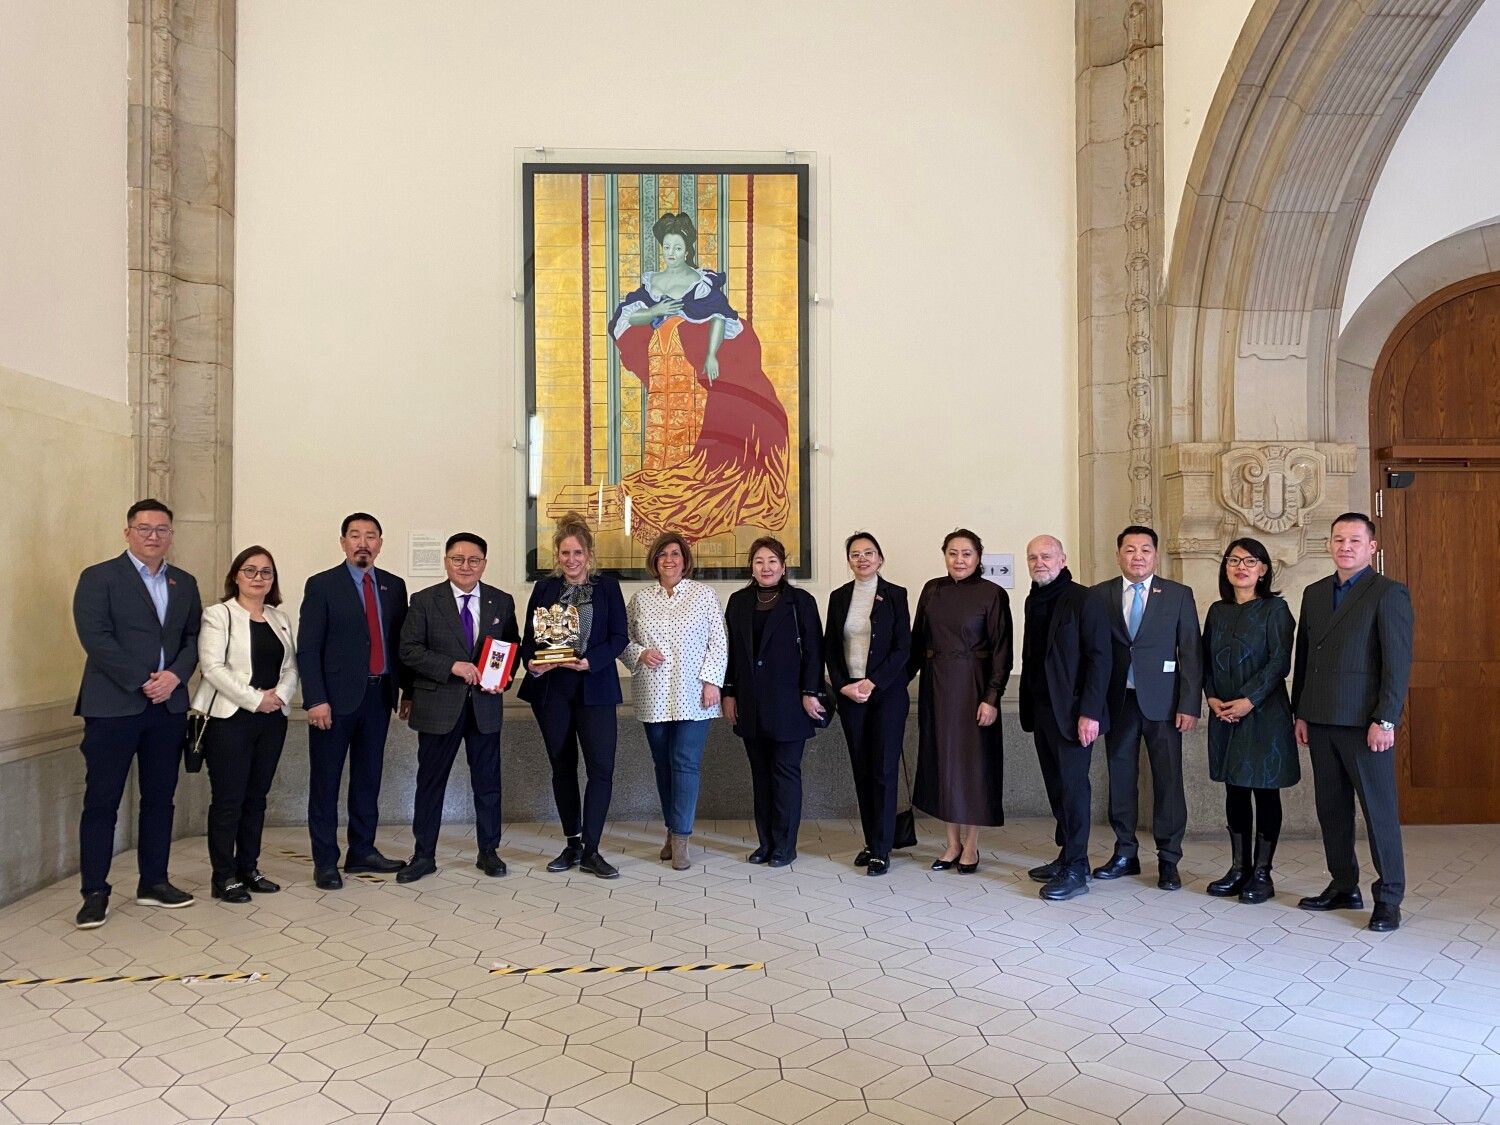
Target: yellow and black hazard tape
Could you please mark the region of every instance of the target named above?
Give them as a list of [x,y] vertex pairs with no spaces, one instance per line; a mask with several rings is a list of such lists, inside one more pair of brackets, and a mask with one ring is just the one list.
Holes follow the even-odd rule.
[[[357,873],[349,877],[372,883],[384,883],[389,880],[372,873]],[[312,857],[292,850],[284,849],[279,852],[283,857],[305,862],[312,862]]]
[[599,966],[595,965],[526,967],[497,965],[489,970],[489,975],[572,975],[595,974],[629,974],[671,972],[706,972],[736,970],[759,970],[764,968],[764,963],[760,962],[745,963],[713,963],[669,965]]
[[48,977],[0,978],[0,986],[15,988],[33,986],[56,986],[115,983],[164,983],[169,982],[196,983],[204,981],[240,981],[255,982],[264,979],[265,974],[261,972],[241,971],[193,974],[145,974]]

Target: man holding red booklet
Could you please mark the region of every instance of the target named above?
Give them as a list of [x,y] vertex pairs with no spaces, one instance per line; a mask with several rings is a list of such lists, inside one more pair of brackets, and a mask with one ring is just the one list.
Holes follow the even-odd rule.
[[400,656],[403,665],[414,673],[410,725],[418,734],[418,768],[413,821],[414,855],[395,877],[405,884],[436,872],[436,848],[447,784],[460,742],[465,747],[474,795],[478,854],[476,867],[490,877],[506,875],[506,863],[497,855],[501,832],[501,776],[500,743],[505,683],[493,691],[481,687],[482,670],[477,663],[488,639],[520,644],[512,597],[504,591],[481,582],[488,547],[483,537],[465,531],[448,537],[443,560],[448,580],[414,594],[401,633]]

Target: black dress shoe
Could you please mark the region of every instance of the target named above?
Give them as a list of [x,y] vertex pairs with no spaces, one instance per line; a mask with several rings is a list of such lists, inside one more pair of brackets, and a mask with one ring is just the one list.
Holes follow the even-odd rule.
[[794,862],[798,854],[794,851],[786,854],[778,853],[773,853],[767,862],[767,867],[778,868],[785,867]]
[[351,874],[369,873],[374,874],[390,874],[398,872],[405,866],[401,861],[387,858],[377,851],[372,851],[367,855],[358,859],[348,858],[344,865],[344,872]]
[[1173,891],[1181,889],[1182,883],[1177,864],[1166,861],[1159,861],[1158,886],[1162,890]]
[[136,903],[140,905],[156,906],[171,909],[183,908],[192,905],[195,901],[194,896],[175,887],[167,880],[148,887],[138,887]]
[[433,858],[427,857],[414,857],[396,872],[396,882],[405,884],[413,882],[436,872],[437,867]]
[[1095,869],[1092,874],[1095,879],[1104,880],[1111,880],[1126,876],[1139,875],[1141,871],[1139,859],[1133,856],[1125,856],[1116,852],[1107,863]]
[[582,858],[579,864],[579,870],[596,876],[601,879],[616,879],[619,875],[618,870],[595,851]]
[[583,849],[580,837],[569,837],[563,850],[556,858],[547,864],[546,871],[553,873],[559,873],[567,871],[578,865],[583,856]]
[[1401,923],[1401,915],[1399,906],[1394,904],[1377,902],[1373,908],[1371,917],[1367,927],[1370,931],[1379,932],[1389,932],[1397,930]]
[[1362,895],[1358,888],[1350,890],[1340,890],[1331,884],[1318,895],[1301,898],[1298,904],[1300,909],[1312,911],[1325,911],[1347,909],[1358,910],[1363,908]]
[[1089,892],[1089,880],[1087,870],[1063,867],[1056,874],[1047,884],[1040,888],[1038,893],[1041,898],[1048,901],[1066,901]]
[[109,894],[105,892],[95,892],[84,896],[83,903],[75,917],[75,926],[80,929],[98,928],[105,923],[108,910]]
[[746,861],[751,864],[766,864],[770,857],[769,849],[764,846],[758,846],[747,856]]
[[889,859],[875,856],[871,856],[868,860],[866,866],[866,875],[873,877],[883,876],[887,874],[890,867],[890,863]]
[[281,889],[280,885],[267,878],[256,868],[249,873],[240,875],[239,879],[250,892],[258,894],[278,893]]
[[477,858],[475,866],[484,874],[491,877],[501,877],[507,875],[507,866],[494,850],[480,852]]
[[944,871],[952,869],[958,865],[958,856],[951,859],[938,858],[931,863],[930,870],[937,871]]
[[1028,870],[1028,877],[1033,881],[1044,884],[1053,880],[1064,869],[1060,858]]
[[323,890],[338,890],[343,888],[343,880],[336,866],[314,868],[314,883],[317,888]]
[[213,898],[232,904],[243,904],[251,901],[251,894],[244,883],[237,879],[224,881],[214,880],[211,886],[211,893]]
[[871,858],[871,853],[868,847],[864,847],[858,852],[853,861],[853,865],[857,867],[862,867],[867,866]]
[[972,874],[978,871],[979,865],[979,861],[977,857],[973,863],[958,862],[956,866],[957,871],[961,874]]

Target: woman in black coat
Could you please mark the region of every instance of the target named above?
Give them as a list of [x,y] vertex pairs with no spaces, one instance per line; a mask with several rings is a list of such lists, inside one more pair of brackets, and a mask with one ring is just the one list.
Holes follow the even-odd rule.
[[[622,698],[616,662],[628,642],[625,604],[617,579],[593,572],[594,540],[585,520],[574,512],[561,518],[553,537],[556,573],[535,583],[527,609],[520,658],[529,671],[517,694],[532,705],[551,764],[554,798],[567,840],[564,849],[546,868],[561,873],[575,866],[600,878],[614,879],[619,872],[599,854],[599,843],[610,802],[616,751],[616,709]],[[576,660],[549,664],[538,664],[534,619],[536,609],[558,605],[577,607],[580,619],[580,651]],[[588,782],[581,803],[578,789],[577,762],[581,742]]]
[[864,835],[864,846],[854,860],[855,866],[866,866],[868,876],[887,874],[895,827],[897,784],[909,707],[906,668],[910,650],[911,632],[906,590],[879,577],[884,556],[876,539],[868,532],[857,532],[846,541],[846,555],[855,579],[831,592],[822,649],[848,747]]
[[826,717],[817,695],[822,682],[821,625],[813,596],[790,585],[785,577],[786,548],[775,537],[762,537],[752,544],[748,555],[753,582],[730,596],[725,616],[729,656],[722,696],[723,714],[744,741],[751,768],[758,845],[747,861],[781,868],[795,860],[802,801],[801,764],[805,742],[814,732],[813,720]]

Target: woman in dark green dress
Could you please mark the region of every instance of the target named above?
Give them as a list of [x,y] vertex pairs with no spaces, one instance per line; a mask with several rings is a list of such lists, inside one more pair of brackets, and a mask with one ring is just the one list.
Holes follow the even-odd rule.
[[1272,563],[1264,545],[1252,538],[1239,538],[1226,548],[1219,578],[1220,600],[1209,608],[1203,632],[1204,690],[1210,710],[1208,737],[1211,778],[1226,784],[1226,815],[1232,847],[1232,866],[1223,878],[1207,885],[1208,894],[1221,897],[1238,896],[1241,902],[1260,903],[1274,896],[1271,865],[1282,821],[1280,790],[1298,783],[1300,768],[1286,683],[1293,654],[1294,621],[1282,596],[1271,588]]

